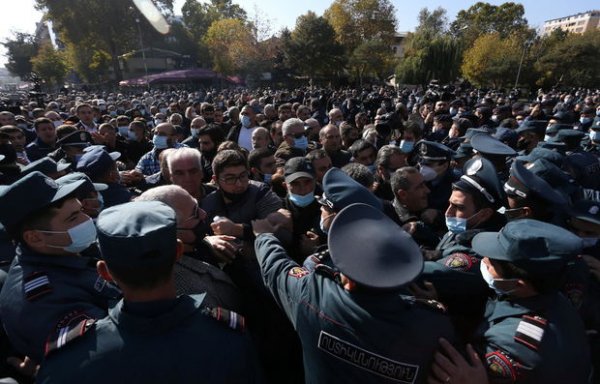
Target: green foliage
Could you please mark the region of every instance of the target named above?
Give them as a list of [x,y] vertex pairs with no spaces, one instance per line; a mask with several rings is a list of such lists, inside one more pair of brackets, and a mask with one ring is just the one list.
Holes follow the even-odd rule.
[[389,44],[393,42],[396,32],[397,21],[395,17],[395,9],[392,3],[388,0],[335,0],[329,8],[325,11],[324,16],[335,31],[337,41],[350,53],[354,51],[364,41],[376,39],[381,40]]
[[396,60],[391,51],[390,46],[380,39],[372,39],[364,42],[357,47],[352,54],[349,60],[349,67],[354,79],[358,79],[361,85],[364,77],[372,77],[382,81],[393,71],[396,64]]
[[552,34],[542,42],[547,46],[534,65],[540,74],[538,84],[544,86],[549,86],[562,84],[592,88],[600,87],[600,53],[600,30],[591,30],[582,35],[560,33]]
[[[146,39],[152,41],[160,36],[129,1],[115,0],[36,0],[38,8],[45,9],[47,18],[52,21],[62,42],[74,44],[77,49],[82,49],[87,42],[93,41],[97,48],[110,54],[112,66],[118,81],[122,78],[118,60],[118,56],[131,50],[139,48],[139,37],[136,22],[136,18],[140,20],[140,26]],[[172,12],[173,0],[152,0],[163,10]]]
[[454,35],[463,39],[465,46],[471,46],[478,37],[484,34],[497,33],[503,38],[527,30],[528,26],[527,21],[524,17],[525,12],[523,5],[519,3],[507,2],[498,6],[482,2],[478,2],[466,10],[461,10],[457,15],[456,19],[451,25],[450,30]]
[[342,68],[343,58],[342,60],[343,50],[341,45],[336,42],[334,30],[324,17],[320,17],[310,10],[308,13],[297,18],[294,31],[285,39],[284,48],[287,62],[290,67],[296,70],[298,74],[309,76],[311,79],[318,76],[331,76],[339,72]]
[[208,48],[213,59],[213,69],[217,72],[228,75],[231,75],[248,68],[249,63],[255,58],[256,50],[255,51],[256,44],[250,29],[244,22],[238,19],[222,19],[212,23],[204,38],[204,42]]
[[447,22],[446,12],[442,7],[430,12],[425,8],[419,12],[419,24],[416,29],[415,33],[409,34],[404,56],[396,70],[398,81],[402,83],[426,85],[431,79],[436,79],[442,82],[453,82],[459,75],[459,69],[462,56],[462,45],[457,39],[445,34]]
[[33,70],[42,80],[51,85],[61,85],[69,69],[69,66],[64,54],[55,50],[50,43],[41,47],[37,55],[31,59]]
[[31,58],[35,55],[38,49],[37,45],[34,40],[34,36],[26,33],[14,33],[13,37],[6,40],[1,44],[6,48],[7,52],[6,56],[8,60],[6,67],[11,73],[24,79],[28,77],[32,70]]
[[525,48],[525,43],[516,36],[512,36],[508,38],[502,38],[499,33],[491,33],[479,37],[470,48],[465,51],[461,69],[464,77],[475,85],[482,86],[487,86],[500,87],[513,84],[517,75],[518,69]]

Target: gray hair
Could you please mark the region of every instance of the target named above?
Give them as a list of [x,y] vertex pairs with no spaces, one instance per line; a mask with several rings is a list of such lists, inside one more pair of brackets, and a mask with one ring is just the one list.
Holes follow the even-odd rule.
[[170,173],[172,169],[172,166],[176,161],[184,159],[192,159],[197,161],[199,169],[203,170],[202,165],[202,158],[201,154],[198,150],[187,147],[182,147],[175,150],[168,154],[166,160],[167,166]]
[[290,134],[292,128],[297,126],[301,126],[303,130],[304,128],[304,122],[301,120],[297,118],[291,118],[286,120],[283,124],[282,129],[282,134],[285,136],[289,134]]

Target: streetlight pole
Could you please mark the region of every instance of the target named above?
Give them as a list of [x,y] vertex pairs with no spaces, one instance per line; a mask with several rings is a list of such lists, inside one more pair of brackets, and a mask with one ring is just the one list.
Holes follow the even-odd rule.
[[140,20],[137,16],[135,20],[137,25],[138,30],[142,55],[144,67],[145,75],[144,79],[146,83],[147,88],[149,88],[148,79],[147,80],[148,75],[148,71],[146,59],[143,42],[142,33],[140,24]]
[[514,89],[517,89],[518,84],[522,67],[522,66],[526,52],[528,48],[532,43],[530,40],[527,40],[524,44],[522,55],[520,61],[516,78],[515,82]]

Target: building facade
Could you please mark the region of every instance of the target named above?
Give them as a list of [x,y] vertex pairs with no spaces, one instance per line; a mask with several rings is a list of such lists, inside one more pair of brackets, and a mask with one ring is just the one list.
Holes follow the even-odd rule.
[[589,30],[600,28],[600,10],[593,10],[551,20],[545,21],[542,30],[542,35],[548,35],[558,28],[571,33],[583,33]]

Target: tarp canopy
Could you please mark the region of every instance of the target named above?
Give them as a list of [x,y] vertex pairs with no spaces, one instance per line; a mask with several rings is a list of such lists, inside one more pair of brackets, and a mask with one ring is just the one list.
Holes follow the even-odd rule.
[[202,68],[189,68],[191,69],[174,70],[146,76],[124,80],[119,83],[119,86],[141,86],[161,84],[190,83],[211,80],[218,80],[222,79],[232,84],[241,85],[243,82],[239,77],[224,77],[211,70]]

